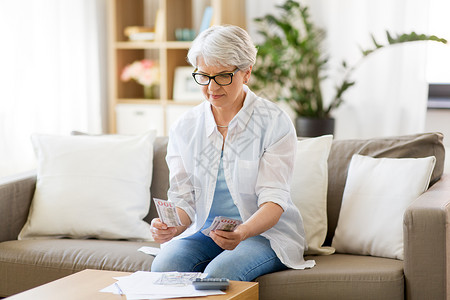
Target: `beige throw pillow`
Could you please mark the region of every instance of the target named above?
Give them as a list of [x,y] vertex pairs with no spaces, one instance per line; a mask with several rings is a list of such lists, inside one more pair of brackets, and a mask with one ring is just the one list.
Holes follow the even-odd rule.
[[150,194],[149,189],[152,177],[153,143],[156,133],[152,131],[146,134],[138,136],[67,136],[33,135],[32,140],[38,160],[36,189],[27,221],[19,235],[19,239],[46,237],[56,237],[118,239],[151,240],[149,224],[142,220],[147,215],[150,205]]
[[403,216],[406,209],[411,203],[427,189],[436,160],[434,156],[423,158],[375,158],[359,155],[354,155],[350,164],[343,197],[342,205],[334,238],[332,244],[337,252],[385,257],[390,258],[403,259]]
[[313,138],[309,138],[298,141],[297,148],[297,153],[294,168],[293,179],[291,185],[291,196],[292,200],[299,210],[303,219],[304,226],[308,248],[304,253],[308,255],[325,255],[334,253],[334,248],[322,246],[326,237],[327,231],[327,198],[328,176],[328,166],[327,162],[333,138],[332,134]]

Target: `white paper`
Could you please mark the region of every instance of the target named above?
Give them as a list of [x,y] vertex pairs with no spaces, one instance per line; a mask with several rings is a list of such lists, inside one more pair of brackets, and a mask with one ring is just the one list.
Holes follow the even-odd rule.
[[225,294],[223,291],[217,290],[195,290],[194,286],[191,284],[183,286],[175,286],[161,285],[153,283],[164,273],[139,271],[128,276],[120,277],[116,277],[117,282],[99,291],[117,294],[126,294],[127,300],[148,299],[165,299],[183,297],[195,297]]
[[147,294],[149,295],[141,294],[126,294],[127,300],[144,300],[142,299],[148,300],[169,299],[185,297],[200,297],[214,295],[218,295],[225,294],[225,293],[219,290],[215,291],[216,290],[194,290],[191,294],[185,295],[163,295]]
[[146,254],[148,254],[154,256],[158,255],[160,251],[160,248],[154,247],[144,246],[138,249],[138,251],[140,251]]
[[120,291],[117,285],[115,283],[111,285],[104,288],[105,289],[100,290],[100,292],[111,293],[116,294],[120,294]]

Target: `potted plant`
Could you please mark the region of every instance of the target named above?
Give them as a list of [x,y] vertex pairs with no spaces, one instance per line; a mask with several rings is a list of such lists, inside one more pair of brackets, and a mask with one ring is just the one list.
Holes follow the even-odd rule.
[[276,7],[281,10],[279,17],[269,14],[254,20],[259,26],[258,32],[263,36],[264,41],[258,45],[258,58],[252,72],[253,77],[252,88],[256,91],[262,91],[277,101],[285,101],[296,114],[296,127],[298,136],[317,136],[323,134],[330,134],[334,132],[334,120],[331,113],[344,101],[343,94],[356,83],[351,78],[351,74],[364,59],[378,50],[389,45],[417,41],[434,41],[448,43],[445,39],[421,34],[411,33],[394,36],[386,31],[387,43],[381,44],[372,36],[373,44],[372,48],[361,50],[362,58],[354,65],[350,66],[344,61],[342,62],[343,74],[342,82],[337,83],[335,93],[329,104],[325,105],[322,93],[321,83],[326,77],[325,71],[327,66],[328,58],[323,52],[321,44],[325,36],[324,31],[313,24],[309,14],[308,8],[293,0],[288,0],[282,5]]

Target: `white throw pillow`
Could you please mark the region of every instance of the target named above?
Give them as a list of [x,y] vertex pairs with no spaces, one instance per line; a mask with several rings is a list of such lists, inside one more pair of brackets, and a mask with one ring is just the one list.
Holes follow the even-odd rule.
[[327,162],[333,139],[332,134],[318,137],[305,139],[297,142],[297,151],[291,188],[291,196],[292,200],[299,210],[302,216],[308,248],[304,253],[308,255],[331,254],[335,251],[330,247],[322,247],[326,237],[327,231],[327,199],[328,177],[328,164]]
[[19,239],[46,237],[96,238],[113,239],[151,240],[149,224],[142,220],[147,215],[150,205],[150,187],[152,176],[154,130],[139,136],[89,136],[85,135],[69,136],[33,135],[32,140],[38,161],[36,189],[27,221],[19,235]]
[[427,189],[436,160],[434,156],[423,158],[374,158],[366,156],[354,155],[350,164],[338,222],[332,244],[337,252],[384,257],[403,260],[403,215],[408,206]]

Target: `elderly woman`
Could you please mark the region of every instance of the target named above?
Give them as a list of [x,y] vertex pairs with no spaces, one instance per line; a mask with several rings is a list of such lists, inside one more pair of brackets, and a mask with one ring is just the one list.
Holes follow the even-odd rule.
[[[214,26],[198,35],[188,53],[189,62],[195,67],[193,74],[194,79],[201,89],[206,101],[184,114],[170,130],[167,158],[170,174],[169,200],[175,203],[183,226],[169,227],[158,219],[153,219],[151,229],[155,241],[163,243],[162,250],[152,263],[152,271],[206,272],[209,277],[227,278],[233,280],[250,281],[261,275],[290,268],[301,269],[315,265],[313,261],[304,262],[305,236],[301,215],[290,199],[290,186],[296,150],[296,134],[292,123],[288,116],[270,101],[257,97],[247,86],[256,57],[257,50],[246,31],[236,26]],[[201,231],[209,227],[216,215],[243,221],[233,232],[218,230],[212,231],[208,237]]]

